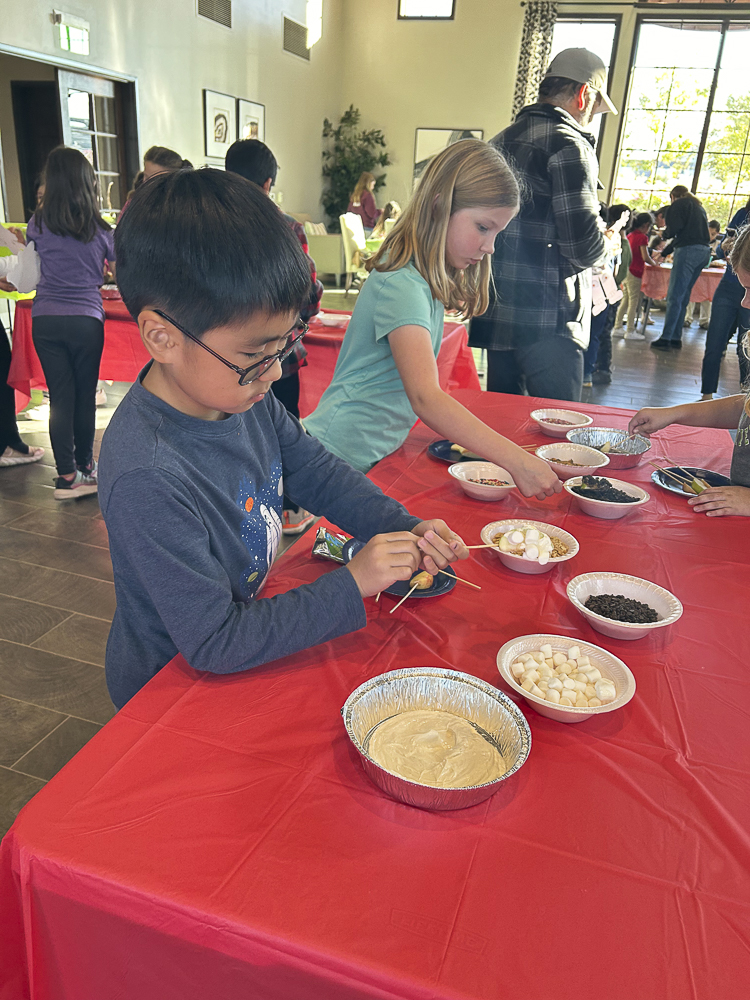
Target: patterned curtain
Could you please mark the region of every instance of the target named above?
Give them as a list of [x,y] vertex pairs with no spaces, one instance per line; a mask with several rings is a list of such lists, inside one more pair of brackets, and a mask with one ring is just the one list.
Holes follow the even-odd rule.
[[536,102],[540,83],[548,66],[553,34],[557,13],[557,3],[531,0],[526,7],[512,112],[513,120],[523,107]]

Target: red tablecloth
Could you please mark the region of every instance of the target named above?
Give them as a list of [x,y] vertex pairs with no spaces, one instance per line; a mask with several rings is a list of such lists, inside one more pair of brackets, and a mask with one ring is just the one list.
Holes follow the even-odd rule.
[[[658,300],[666,300],[672,267],[671,264],[650,265],[645,264],[641,289],[645,297]],[[724,274],[724,268],[705,268],[701,272],[691,292],[690,301],[695,302],[712,301],[717,287]]]
[[[750,833],[746,584],[750,542],[744,519],[707,519],[648,482],[648,465],[620,475],[648,486],[653,502],[619,522],[594,519],[577,511],[566,494],[545,503],[513,497],[500,505],[469,500],[424,449],[433,435],[420,424],[403,447],[370,474],[420,515],[441,515],[474,542],[484,522],[517,513],[563,525],[582,542],[575,560],[542,576],[518,576],[481,550],[459,568],[482,592],[460,586],[441,599],[408,602],[392,616],[393,599],[368,600],[368,629],[242,675],[197,674],[179,659],[166,667],[25,807],[3,844],[0,860],[0,998],[29,997],[25,976],[31,974],[33,1000],[283,1000],[522,1000],[746,1000],[750,975]],[[594,641],[626,660],[637,678],[637,695],[623,710],[575,725],[555,724],[524,707],[534,736],[529,761],[491,800],[468,810],[436,815],[395,803],[369,783],[345,735],[338,711],[351,690],[366,679],[390,668],[424,664],[458,668],[497,684],[496,651],[511,636],[547,630]],[[686,613],[676,626],[636,642],[610,640],[592,631],[564,597],[571,576],[597,569],[628,571],[665,585],[682,599]],[[661,435],[673,460],[727,471],[731,448],[727,432],[672,427]],[[542,400],[458,391],[458,399],[521,442],[548,441],[530,428],[526,414]],[[308,535],[275,568],[266,593],[279,593],[330,571],[332,565],[312,560]],[[603,423],[625,427],[626,412],[579,405]]]
[[[122,301],[118,299],[104,299],[105,323],[105,338],[99,376],[105,380],[133,382],[150,357],[143,344],[137,327]],[[17,302],[13,330],[12,357],[8,382],[16,391],[17,412],[21,410],[28,404],[32,388],[46,388],[46,383],[40,362],[32,341],[31,300]]]
[[[100,379],[132,383],[149,359],[149,355],[142,343],[138,329],[121,300],[105,299],[105,342],[100,368]],[[330,382],[343,338],[344,328],[327,327],[313,318],[305,343],[308,350],[308,366],[301,370],[300,411],[303,418],[314,410],[321,395]],[[16,405],[19,412],[29,403],[31,388],[46,387],[44,375],[32,341],[31,301],[17,302],[14,324],[12,358],[8,382],[16,391]],[[438,364],[441,388],[449,392],[456,388],[479,389],[479,381],[463,324],[446,322]],[[352,313],[340,312],[346,317]]]

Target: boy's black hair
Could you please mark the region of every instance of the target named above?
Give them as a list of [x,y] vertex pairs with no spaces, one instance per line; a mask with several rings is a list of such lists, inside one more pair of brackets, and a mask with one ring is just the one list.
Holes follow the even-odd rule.
[[160,308],[199,338],[205,331],[241,321],[256,313],[279,314],[297,312],[310,295],[310,262],[279,210],[259,188],[232,173],[206,168],[157,176],[136,191],[115,232],[117,280],[125,305],[135,319],[144,308]]
[[624,212],[631,212],[630,208],[627,204],[621,203],[623,204],[616,204],[609,207],[606,221],[610,226],[619,220]]
[[225,157],[225,170],[235,173],[256,184],[261,187],[270,177],[273,186],[275,182],[278,170],[278,164],[274,155],[268,146],[260,140],[254,139],[238,140],[230,147]]
[[708,226],[710,229],[714,229],[719,232],[721,231],[721,225],[719,221],[715,219],[708,221]]

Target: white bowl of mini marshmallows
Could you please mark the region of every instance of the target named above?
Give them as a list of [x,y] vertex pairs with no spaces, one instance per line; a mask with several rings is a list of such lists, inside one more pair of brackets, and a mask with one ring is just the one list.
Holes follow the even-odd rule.
[[632,699],[636,689],[635,678],[625,663],[606,650],[593,644],[557,635],[535,634],[519,637],[506,643],[497,654],[497,666],[502,679],[540,714],[559,722],[574,723],[619,709]]
[[[481,528],[481,541],[489,546],[489,551],[494,551],[504,565],[514,571],[532,575],[547,572],[557,565],[574,557],[579,552],[579,544],[573,535],[556,526],[534,520],[518,519],[510,519],[506,521],[494,521]],[[510,545],[524,545],[523,552],[503,550],[495,541],[498,535],[507,535],[509,532],[514,540],[509,542]],[[542,541],[542,536],[551,541],[557,538],[568,549],[563,556],[555,556],[553,552],[547,551],[547,543]],[[531,549],[527,550],[527,539]]]

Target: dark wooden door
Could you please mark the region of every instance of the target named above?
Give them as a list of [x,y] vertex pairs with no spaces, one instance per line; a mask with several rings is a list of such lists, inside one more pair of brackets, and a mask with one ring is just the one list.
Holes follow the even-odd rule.
[[36,206],[36,193],[40,175],[49,152],[63,141],[63,136],[57,83],[53,82],[31,81],[11,81],[11,89],[16,140],[24,209],[24,219],[10,221],[28,221]]

